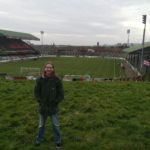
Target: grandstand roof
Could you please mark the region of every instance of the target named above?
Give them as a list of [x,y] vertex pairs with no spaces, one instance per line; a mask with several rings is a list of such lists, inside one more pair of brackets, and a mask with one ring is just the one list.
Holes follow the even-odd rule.
[[5,36],[9,38],[18,38],[16,39],[20,38],[18,39],[29,40],[38,40],[39,42],[40,39],[28,33],[18,32],[6,30],[0,30],[0,36]]
[[[124,52],[129,53],[142,49],[142,44],[138,44],[131,46],[128,48],[123,49]],[[150,42],[146,43],[145,42],[144,48],[150,47]]]

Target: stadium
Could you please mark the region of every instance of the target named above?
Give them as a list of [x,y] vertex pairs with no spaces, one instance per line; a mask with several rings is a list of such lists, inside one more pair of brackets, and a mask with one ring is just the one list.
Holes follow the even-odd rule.
[[[150,12],[150,0],[141,1],[136,0],[53,0],[0,0],[0,150],[53,150],[57,149],[64,150],[150,150]],[[49,116],[46,122],[47,114]]]
[[[48,57],[84,57],[92,58],[97,57],[101,59],[99,60],[105,60],[106,64],[102,64],[107,66],[107,70],[103,75],[99,74],[98,75],[93,77],[102,78],[105,80],[109,79],[128,80],[132,80],[134,81],[139,80],[146,81],[150,80],[150,67],[149,63],[150,49],[150,45],[146,43],[144,50],[143,62],[142,69],[141,68],[141,54],[142,46],[140,45],[135,45],[128,48],[126,44],[122,45],[106,46],[79,46],[57,45],[37,45],[31,44],[30,40],[39,41],[39,38],[36,37],[28,33],[24,33],[20,32],[4,30],[0,30],[0,61],[3,62],[15,60],[31,59],[35,59],[41,57],[45,58]],[[108,66],[107,65],[107,61],[111,61],[112,65]],[[7,74],[7,72],[3,72],[3,67],[0,75]],[[70,73],[69,69],[66,73],[66,75],[71,74]],[[73,75],[78,75],[81,73],[78,73],[74,72]],[[18,71],[18,76],[19,76],[22,71]],[[91,70],[87,71],[82,75],[84,75]],[[33,64],[33,70],[36,70]],[[22,70],[21,67],[24,67],[20,65],[20,70]],[[8,71],[8,73],[12,73],[13,75],[13,72]],[[64,73],[60,75],[63,76],[65,75]],[[91,72],[90,75],[92,75]],[[31,71],[31,66],[30,69]]]
[[[104,46],[84,46],[48,45],[35,45],[28,42],[31,40],[38,40],[40,39],[28,33],[24,33],[15,31],[0,30],[0,91],[1,111],[0,118],[1,122],[0,127],[1,131],[0,136],[0,149],[8,150],[19,149],[29,150],[34,149],[44,150],[50,148],[55,150],[55,146],[52,142],[53,139],[51,125],[49,121],[47,125],[47,132],[44,140],[40,147],[36,147],[32,144],[35,139],[37,126],[37,105],[34,99],[33,92],[36,77],[38,77],[45,62],[50,60],[55,64],[57,74],[63,81],[65,92],[65,99],[60,105],[59,117],[62,130],[63,142],[63,149],[68,150],[86,149],[97,150],[101,149],[106,150],[110,149],[114,150],[119,149],[134,149],[149,150],[150,129],[149,126],[150,121],[149,116],[149,109],[150,103],[149,99],[150,95],[149,81],[150,67],[148,63],[144,64],[141,71],[140,60],[141,47],[127,47],[126,45]],[[144,47],[144,60],[149,62],[150,58],[150,45]]]

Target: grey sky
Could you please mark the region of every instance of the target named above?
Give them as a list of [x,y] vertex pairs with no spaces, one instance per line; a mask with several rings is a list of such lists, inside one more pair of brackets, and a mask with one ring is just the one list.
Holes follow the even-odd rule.
[[142,38],[144,24],[143,26],[142,21],[142,15],[147,13],[147,20],[146,41],[150,41],[150,0],[99,0],[0,0],[0,29],[5,29],[24,32],[31,33],[36,36],[40,38],[40,31],[43,30],[44,32],[44,44],[50,44],[54,42],[56,44],[86,45],[95,45],[98,40],[100,44],[105,44],[126,43],[127,39],[127,35],[126,31],[128,28],[131,30],[130,41],[133,42],[140,42],[141,44]]

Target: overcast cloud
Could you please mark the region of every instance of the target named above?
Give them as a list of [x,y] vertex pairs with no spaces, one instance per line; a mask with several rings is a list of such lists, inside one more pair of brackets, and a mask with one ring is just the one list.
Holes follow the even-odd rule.
[[9,30],[25,32],[30,33],[40,38],[40,31],[43,30],[44,32],[44,44],[52,44],[53,42],[56,44],[86,45],[95,45],[99,41],[100,44],[107,44],[126,43],[127,39],[127,29],[131,30],[130,38],[130,42],[135,43],[141,43],[142,39],[143,29],[144,25],[142,23],[142,15],[147,13],[147,20],[146,41],[150,41],[150,0],[87,0],[0,0],[0,29],[5,29]]

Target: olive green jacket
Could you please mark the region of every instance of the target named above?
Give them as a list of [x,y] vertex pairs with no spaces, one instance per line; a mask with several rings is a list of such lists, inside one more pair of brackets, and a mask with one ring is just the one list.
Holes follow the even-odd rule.
[[36,83],[34,90],[34,94],[36,99],[39,104],[39,112],[42,114],[54,114],[58,112],[58,105],[60,101],[64,99],[64,92],[62,83],[60,79],[56,76],[48,78],[44,77],[41,77],[37,78]]

